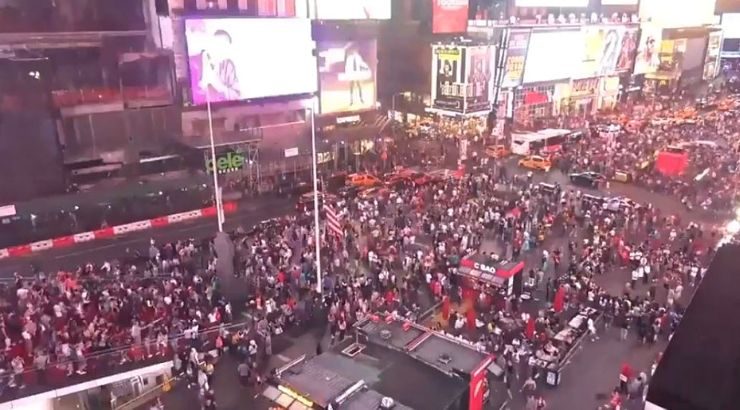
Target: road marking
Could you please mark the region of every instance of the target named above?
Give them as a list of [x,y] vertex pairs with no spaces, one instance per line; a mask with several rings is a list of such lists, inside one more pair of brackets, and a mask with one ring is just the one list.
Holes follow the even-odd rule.
[[274,356],[278,359],[286,363],[291,361],[292,359],[282,354],[277,354],[279,355]]

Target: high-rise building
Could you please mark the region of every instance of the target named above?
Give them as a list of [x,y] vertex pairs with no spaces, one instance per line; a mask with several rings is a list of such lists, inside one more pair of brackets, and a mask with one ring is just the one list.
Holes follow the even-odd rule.
[[157,47],[147,27],[151,14],[148,0],[117,1],[113,0],[44,0],[22,1],[10,0],[0,6],[0,151],[0,171],[4,176],[0,184],[0,204],[64,192],[75,177],[126,168],[137,161],[141,152],[155,149],[157,140],[163,135],[176,130],[162,128],[162,124],[177,124],[163,119],[169,116],[174,97],[171,78],[171,55]]

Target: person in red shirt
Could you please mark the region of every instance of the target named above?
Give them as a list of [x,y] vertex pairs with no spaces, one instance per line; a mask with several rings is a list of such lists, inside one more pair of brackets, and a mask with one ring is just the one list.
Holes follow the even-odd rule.
[[624,363],[621,368],[619,379],[619,391],[623,394],[627,394],[627,388],[629,380],[633,377],[633,370],[629,364]]

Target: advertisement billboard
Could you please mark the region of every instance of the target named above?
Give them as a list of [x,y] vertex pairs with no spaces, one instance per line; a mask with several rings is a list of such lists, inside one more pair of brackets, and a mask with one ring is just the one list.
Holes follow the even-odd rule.
[[515,0],[515,7],[551,7],[566,8],[587,7],[589,3],[589,0]]
[[319,20],[385,20],[391,18],[391,0],[309,0],[310,17]]
[[494,47],[490,46],[471,46],[465,48],[466,69],[465,82],[466,87],[465,98],[465,113],[485,111],[491,110],[492,83],[492,75],[495,68],[495,56]]
[[317,91],[316,60],[313,54],[315,45],[311,38],[310,21],[302,19],[259,19],[222,18],[218,19],[187,19],[185,26],[185,34],[188,52],[188,61],[193,104],[204,104],[209,97],[211,102],[234,101],[310,93]]
[[432,56],[432,107],[436,109],[464,113],[464,100],[465,88],[463,80],[463,47],[459,46],[446,46],[434,45]]
[[467,30],[468,14],[468,0],[433,0],[433,20],[432,25],[433,33],[465,33]]
[[502,87],[507,88],[517,87],[521,84],[530,37],[531,32],[527,30],[525,31],[512,31],[510,35],[507,52],[502,83]]
[[599,26],[583,27],[583,55],[577,70],[573,72],[574,77],[583,78],[594,77],[598,75],[604,51],[604,47],[607,28]]
[[614,70],[615,72],[622,73],[632,70],[638,47],[638,38],[639,34],[637,28],[625,28],[622,33],[619,49],[619,53]]
[[532,32],[529,43],[523,77],[523,84],[569,79],[577,69],[581,61],[583,36],[581,30],[559,30],[555,31],[536,31]]
[[659,55],[662,38],[662,29],[654,26],[642,26],[641,33],[635,63],[634,74],[643,74],[652,73],[656,71],[660,63],[660,59]]
[[718,75],[719,71],[721,49],[723,38],[723,33],[719,30],[714,32],[710,32],[708,38],[707,50],[704,63],[703,72],[703,79],[707,81],[713,79]]
[[350,112],[375,108],[376,102],[376,87],[377,47],[375,40],[365,40],[363,41],[338,41],[322,42],[318,43],[320,95],[320,105],[322,113]]
[[721,17],[721,25],[724,39],[733,39],[740,38],[740,13],[723,13]]
[[307,3],[303,0],[258,0],[256,5],[257,7],[257,15],[261,17],[291,17],[306,18],[308,17],[307,8]]
[[[664,0],[641,0],[639,7],[639,17],[641,21],[649,21],[653,24],[665,28],[695,27],[713,23],[715,11],[715,0],[671,0],[669,3]],[[669,13],[666,7],[670,7]]]
[[629,70],[632,66],[637,47],[637,29],[629,29],[623,26],[592,26],[583,28],[584,48],[582,60],[576,76],[582,78],[609,75]]

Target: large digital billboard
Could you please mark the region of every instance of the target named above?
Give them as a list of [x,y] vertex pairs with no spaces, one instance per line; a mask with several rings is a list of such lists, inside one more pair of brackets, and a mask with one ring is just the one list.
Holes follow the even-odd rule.
[[658,27],[645,25],[641,27],[641,32],[639,44],[635,62],[634,74],[643,74],[655,72],[660,64],[660,58],[659,54],[661,45],[662,35],[662,29]]
[[367,40],[363,41],[336,41],[322,42],[318,43],[320,94],[321,113],[333,113],[363,110],[374,108],[376,103],[376,85],[377,49],[376,40]]
[[465,48],[465,86],[466,84],[465,109],[466,113],[486,111],[490,111],[491,106],[492,86],[492,75],[495,68],[495,48],[492,46],[469,46]]
[[322,20],[382,20],[391,18],[391,0],[309,0],[309,13],[311,18]]
[[631,70],[633,66],[637,52],[638,44],[638,28],[625,28],[622,34],[619,51],[619,55],[616,62],[615,71],[618,72],[626,72]]
[[315,44],[311,38],[310,21],[303,19],[270,19],[216,18],[210,19],[188,19],[185,24],[192,99],[193,104],[204,104],[209,97],[211,102],[232,101],[317,92],[316,61],[314,53]]
[[724,13],[721,17],[721,25],[724,39],[731,39],[740,38],[740,13]]
[[432,0],[433,4],[433,20],[432,27],[434,33],[464,33],[467,31],[468,13],[468,0]]
[[712,80],[718,75],[719,71],[721,47],[724,34],[720,31],[709,32],[707,50],[704,63],[703,72],[703,79],[707,81]]
[[713,23],[715,11],[715,0],[641,0],[639,6],[639,17],[641,21],[650,21],[651,24],[665,28],[671,28],[694,27]]
[[463,75],[463,47],[459,46],[448,46],[434,45],[432,56],[432,73],[431,77],[432,83],[432,107],[436,109],[464,113],[464,107],[465,87]]
[[535,31],[531,33],[524,70],[523,83],[533,83],[569,79],[576,71],[581,62],[583,38],[581,30],[557,30],[553,31]]
[[515,0],[515,7],[549,7],[568,8],[587,7],[589,3],[589,0]]
[[515,87],[521,84],[530,36],[530,30],[524,31],[511,31],[509,39],[502,83],[502,87],[507,88]]
[[629,70],[632,66],[637,47],[637,29],[629,28],[622,26],[588,26],[583,29],[584,46],[581,63],[574,77],[579,78],[585,78],[608,75]]

